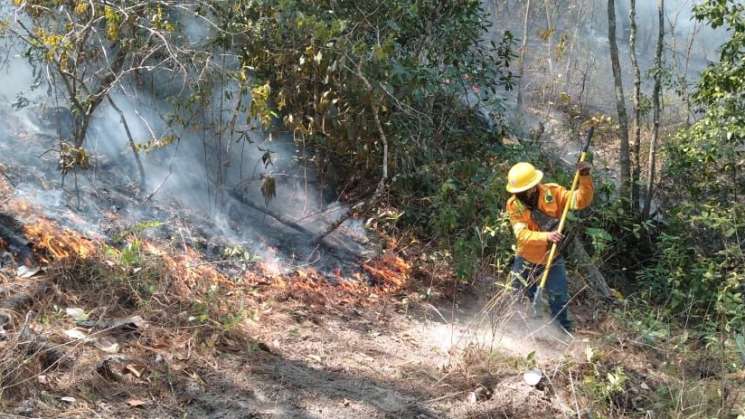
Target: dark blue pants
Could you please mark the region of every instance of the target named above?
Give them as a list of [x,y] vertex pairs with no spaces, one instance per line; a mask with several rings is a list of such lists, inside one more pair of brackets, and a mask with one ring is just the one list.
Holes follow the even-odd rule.
[[[565,263],[563,258],[559,257],[553,261],[547,280],[544,292],[548,297],[552,317],[559,321],[561,325],[568,329],[571,328],[571,323],[568,318],[568,313],[567,306],[568,300],[567,277]],[[516,256],[514,261],[512,270],[513,278],[513,286],[526,291],[527,296],[532,301],[543,273],[545,266],[541,265],[532,264],[526,261],[521,256]]]

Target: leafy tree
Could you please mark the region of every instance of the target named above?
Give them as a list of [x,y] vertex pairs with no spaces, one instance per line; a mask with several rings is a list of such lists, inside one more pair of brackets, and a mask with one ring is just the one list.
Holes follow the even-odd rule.
[[[511,89],[512,36],[507,32],[499,42],[484,41],[489,19],[479,1],[386,0],[371,2],[324,0],[302,1],[286,0],[239,1],[217,6],[227,32],[235,34],[231,42],[241,53],[243,90],[252,92],[251,113],[265,127],[279,122],[294,134],[297,142],[312,153],[300,157],[314,164],[322,176],[340,183],[358,199],[370,203],[380,200],[383,190],[406,215],[401,219],[421,228],[427,233],[472,242],[485,217],[482,200],[495,160],[489,157],[500,147],[503,130],[500,102],[505,89]],[[440,208],[432,204],[443,191],[451,191],[457,199]],[[483,182],[477,195],[462,196],[477,181]],[[463,245],[464,252],[472,254],[478,246]],[[496,216],[502,203],[489,209]],[[492,111],[488,118],[482,117],[481,110]]]
[[657,146],[660,134],[661,102],[663,70],[663,48],[665,29],[664,23],[665,5],[664,0],[657,0],[658,18],[658,37],[655,58],[654,80],[655,80],[652,98],[654,127],[650,146],[648,164],[648,175],[646,191],[645,202],[642,212],[643,218],[647,218],[650,214],[654,192],[656,170],[657,152]]
[[715,315],[726,320],[724,327],[728,330],[745,326],[745,307],[743,283],[745,279],[745,242],[742,238],[744,226],[745,202],[742,195],[745,135],[745,8],[740,1],[709,0],[694,8],[696,18],[706,22],[714,28],[725,27],[731,35],[722,48],[720,61],[708,67],[703,73],[694,98],[697,104],[704,112],[703,116],[688,129],[682,131],[665,146],[666,163],[663,169],[664,191],[662,198],[667,207],[664,215],[667,223],[660,237],[656,263],[644,271],[642,277],[668,301],[676,312],[690,311],[704,318]]
[[276,116],[309,147],[316,151],[315,161],[323,173],[333,168],[340,178],[380,175],[382,154],[384,137],[389,137],[390,153],[388,162],[392,175],[405,175],[419,170],[423,164],[453,158],[455,152],[480,146],[475,135],[467,134],[461,121],[464,116],[475,112],[462,104],[470,95],[487,104],[498,100],[497,89],[510,86],[511,38],[508,33],[502,43],[489,45],[482,42],[487,17],[478,1],[467,0],[447,3],[429,1],[389,0],[367,4],[351,1],[271,1],[239,1],[232,5],[226,26],[232,31],[246,34],[236,38],[236,46],[242,50],[242,61],[254,93],[252,105],[256,117],[266,126]]
[[172,71],[187,75],[187,62],[196,63],[187,59],[192,53],[176,42],[174,16],[180,10],[190,8],[185,2],[132,0],[114,2],[99,0],[14,0],[14,4],[29,19],[19,19],[12,30],[28,47],[27,54],[33,63],[45,67],[39,74],[48,75],[50,87],[62,86],[62,95],[71,108],[74,124],[71,138],[60,138],[60,168],[63,173],[87,166],[89,159],[84,147],[88,127],[100,104],[106,101],[119,113],[140,171],[141,180],[144,184],[144,170],[141,163],[125,117],[110,95],[126,78],[156,71]]
[[631,178],[631,172],[629,148],[629,138],[628,117],[626,108],[621,69],[617,44],[616,23],[616,13],[615,0],[607,0],[608,34],[609,48],[614,80],[614,88],[617,112],[618,115],[620,135],[619,150],[620,196],[624,199],[629,199],[629,190]]

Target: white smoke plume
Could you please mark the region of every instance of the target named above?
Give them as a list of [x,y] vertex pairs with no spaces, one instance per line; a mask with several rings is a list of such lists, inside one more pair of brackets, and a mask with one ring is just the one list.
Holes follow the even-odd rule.
[[[7,122],[0,130],[0,162],[11,171],[15,170],[16,189],[56,218],[91,235],[106,235],[107,214],[115,213],[133,223],[153,218],[167,221],[169,211],[206,223],[197,226],[211,239],[243,245],[270,265],[282,267],[324,259],[309,244],[309,238],[234,199],[229,192],[237,188],[254,204],[300,224],[308,231],[318,233],[346,211],[344,206],[331,197],[323,196],[312,170],[298,163],[298,150],[289,134],[280,132],[269,133],[253,127],[245,112],[233,116],[239,94],[236,83],[225,80],[214,85],[209,107],[188,115],[173,106],[174,100],[186,99],[192,92],[169,74],[152,74],[142,80],[126,79],[111,94],[111,98],[124,115],[134,141],[142,147],[164,138],[176,138],[174,144],[140,153],[147,180],[144,190],[136,201],[132,201],[139,179],[138,170],[119,113],[106,101],[96,110],[86,137],[86,146],[93,157],[94,168],[67,177],[63,188],[53,151],[68,116],[64,95],[22,57],[23,46],[7,35],[3,40],[8,46],[0,71],[0,113]],[[362,224],[349,219],[329,240],[357,254],[364,253],[365,247],[357,243],[367,241]],[[184,35],[191,45],[206,45],[212,35],[209,27],[193,17],[183,16],[181,20]],[[276,180],[276,196],[267,200],[261,190],[262,180],[269,175]],[[191,119],[185,124],[168,123],[172,114]],[[215,53],[225,66],[235,65],[235,57],[222,57]],[[219,164],[224,166],[224,180],[216,182]],[[221,182],[225,189],[221,194],[215,188]],[[227,128],[233,120],[237,121],[234,131]],[[0,9],[6,18],[12,9]],[[244,104],[250,102],[250,97],[243,97]],[[18,149],[18,144],[26,144],[25,149]]]

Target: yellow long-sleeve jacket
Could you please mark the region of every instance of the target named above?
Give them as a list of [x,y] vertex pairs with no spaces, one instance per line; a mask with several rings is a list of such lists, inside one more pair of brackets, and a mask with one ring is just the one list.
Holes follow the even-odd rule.
[[[548,232],[541,231],[539,224],[532,218],[532,211],[513,195],[507,202],[506,207],[517,242],[517,254],[529,262],[536,264],[546,264],[550,246],[548,239]],[[571,200],[570,210],[580,210],[586,208],[592,202],[594,189],[590,175],[580,176],[578,189],[573,194],[560,185],[551,183],[538,185],[538,192],[537,209],[552,218],[560,218],[564,206]]]

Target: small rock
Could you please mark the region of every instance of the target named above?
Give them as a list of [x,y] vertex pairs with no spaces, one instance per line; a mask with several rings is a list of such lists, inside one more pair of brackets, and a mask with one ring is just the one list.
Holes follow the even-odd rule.
[[72,404],[76,402],[76,399],[72,397],[69,397],[65,396],[67,397],[62,397],[59,399],[65,402]]
[[473,404],[474,404],[477,402],[478,398],[476,392],[469,392],[467,398],[467,402]]
[[540,382],[543,377],[543,373],[539,370],[534,368],[525,372],[523,376],[525,383],[531,386],[536,386]]
[[488,399],[492,394],[493,393],[486,388],[487,387],[481,386],[474,391],[474,392],[477,398],[477,401],[483,401]]
[[107,353],[118,353],[120,348],[119,344],[116,342],[103,338],[98,340],[94,344],[95,347]]
[[69,307],[65,309],[66,314],[72,318],[76,321],[80,321],[88,319],[87,318],[87,316],[84,310],[80,308],[70,307]]
[[16,275],[21,278],[25,279],[33,277],[36,274],[40,271],[40,267],[28,267],[24,265],[21,265],[17,270],[17,271]]
[[185,385],[182,393],[182,397],[187,400],[191,400],[198,399],[202,395],[203,391],[200,386],[197,382],[193,380],[189,380]]
[[82,331],[78,329],[69,329],[64,332],[65,335],[73,339],[87,341],[89,338],[87,334]]
[[131,407],[141,407],[145,405],[147,403],[146,402],[141,400],[135,399],[131,399],[127,401],[127,404]]
[[14,414],[25,416],[32,416],[35,409],[35,401],[28,399],[20,403],[20,405],[13,410]]
[[149,325],[141,316],[138,315],[120,319],[101,319],[97,321],[85,320],[77,321],[78,326],[93,328],[97,330],[105,330],[109,333],[115,334],[116,333],[130,333],[145,329]]

